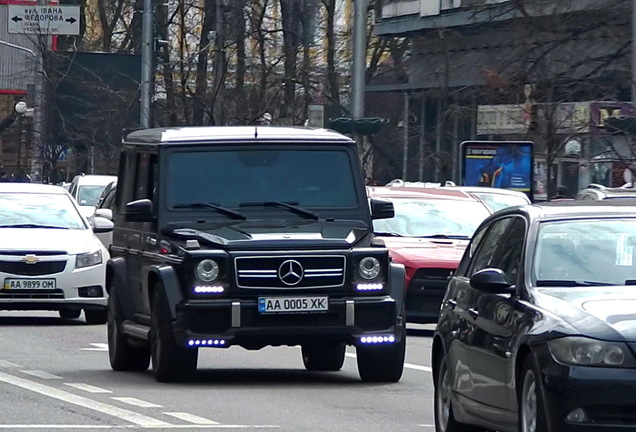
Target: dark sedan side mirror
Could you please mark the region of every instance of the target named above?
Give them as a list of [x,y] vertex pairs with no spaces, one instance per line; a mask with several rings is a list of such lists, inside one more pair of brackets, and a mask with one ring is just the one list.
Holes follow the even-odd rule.
[[502,270],[494,268],[488,268],[477,272],[470,279],[470,285],[476,289],[487,293],[496,294],[509,294],[514,292],[514,287],[507,279],[506,275]]
[[125,220],[132,222],[151,222],[153,219],[153,204],[151,200],[147,199],[140,199],[132,202],[128,202],[125,207]]
[[395,215],[394,207],[392,201],[384,200],[373,198],[370,199],[371,210],[372,220],[385,219],[389,219],[394,217]]

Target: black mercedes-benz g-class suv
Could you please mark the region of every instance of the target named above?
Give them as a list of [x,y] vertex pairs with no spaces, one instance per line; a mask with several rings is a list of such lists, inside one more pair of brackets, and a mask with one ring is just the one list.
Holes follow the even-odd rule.
[[372,219],[394,217],[392,203],[367,197],[355,142],[347,137],[331,131],[302,128],[222,126],[136,130],[125,137],[120,161],[110,261],[107,268],[108,306],[108,341],[110,364],[114,370],[146,370],[151,360],[155,378],[161,382],[185,380],[196,371],[199,348],[220,349],[235,345],[254,350],[269,346],[301,346],[304,365],[310,371],[339,371],[343,365],[346,345],[356,346],[359,374],[364,381],[397,382],[403,371],[406,338],[404,312],[404,267],[390,262],[387,249],[373,237]]

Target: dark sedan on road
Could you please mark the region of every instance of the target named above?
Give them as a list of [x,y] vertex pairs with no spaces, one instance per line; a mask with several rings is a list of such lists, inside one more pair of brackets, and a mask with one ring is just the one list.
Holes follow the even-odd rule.
[[585,205],[576,201],[519,207],[501,211],[488,218],[477,230],[448,286],[434,336],[432,359],[435,389],[435,419],[437,432],[483,432],[487,430],[531,432],[607,431],[636,431],[636,252],[636,207],[623,203],[596,202]]

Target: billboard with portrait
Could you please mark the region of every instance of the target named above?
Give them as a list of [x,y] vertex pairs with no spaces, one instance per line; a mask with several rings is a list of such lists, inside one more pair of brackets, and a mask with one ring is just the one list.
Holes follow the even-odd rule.
[[534,171],[533,143],[528,141],[466,141],[461,144],[460,154],[461,184],[465,186],[483,186],[515,190],[526,193],[531,200],[533,200],[534,181],[533,177]]

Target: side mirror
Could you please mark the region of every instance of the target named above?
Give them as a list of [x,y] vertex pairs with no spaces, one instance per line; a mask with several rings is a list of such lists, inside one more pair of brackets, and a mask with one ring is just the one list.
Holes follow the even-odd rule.
[[110,209],[104,208],[99,209],[95,210],[95,216],[110,220],[112,221],[113,219],[113,211]]
[[95,217],[98,217],[106,219],[110,221],[114,220],[113,219],[113,214],[111,209],[105,208],[99,208],[94,212]]
[[147,199],[142,199],[127,203],[125,209],[125,220],[132,222],[149,222],[153,220],[153,204],[151,200]]
[[92,220],[93,232],[97,234],[101,233],[105,233],[112,232],[114,227],[114,223],[112,221],[105,218],[96,216]]
[[507,279],[506,275],[502,270],[494,268],[488,268],[477,272],[470,279],[470,285],[476,289],[487,293],[496,294],[510,294],[514,292],[514,287]]
[[392,201],[384,200],[372,198],[370,200],[371,211],[371,215],[373,220],[384,219],[389,219],[394,217],[395,215],[394,207]]

